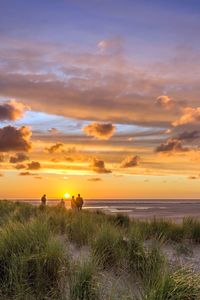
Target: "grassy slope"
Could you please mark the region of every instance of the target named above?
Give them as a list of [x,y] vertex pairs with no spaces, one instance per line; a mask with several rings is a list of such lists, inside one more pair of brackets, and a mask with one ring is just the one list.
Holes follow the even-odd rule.
[[177,255],[190,255],[192,245],[200,243],[200,222],[196,219],[185,219],[182,224],[177,225],[167,221],[155,219],[151,222],[130,220],[124,215],[109,216],[99,212],[93,213],[85,211],[78,213],[58,207],[47,207],[44,211],[28,204],[0,201],[0,299],[33,300],[53,299],[74,300],[96,300],[100,299],[111,300],[118,299],[123,300],[191,300],[200,299],[200,274],[191,270],[176,265],[170,266],[167,259],[162,250],[165,245],[172,245],[176,250]]

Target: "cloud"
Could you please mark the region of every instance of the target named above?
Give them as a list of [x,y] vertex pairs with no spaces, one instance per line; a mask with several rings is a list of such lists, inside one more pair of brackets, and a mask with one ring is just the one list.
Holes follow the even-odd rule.
[[83,126],[83,130],[87,135],[95,137],[99,139],[107,140],[113,135],[115,130],[115,126],[113,124],[109,123],[100,123],[94,122],[84,127]]
[[18,128],[11,126],[5,126],[7,127],[0,128],[0,152],[13,151],[29,151],[31,148],[31,144],[29,140],[32,133],[31,132],[29,128],[25,126]]
[[32,162],[25,164],[20,164],[20,163],[15,166],[15,168],[20,170],[20,169],[35,170],[39,170],[41,168],[41,164],[39,162],[33,161]]
[[88,181],[95,182],[103,181],[102,180],[102,179],[98,177],[92,177],[94,178],[89,178]]
[[62,149],[64,145],[61,143],[57,143],[49,147],[46,147],[45,150],[46,150],[50,153],[52,154],[53,153],[58,152]]
[[22,172],[18,174],[21,176],[32,176],[36,174],[32,173],[31,173],[27,171],[28,172]]
[[58,133],[59,132],[58,129],[57,129],[53,127],[54,128],[51,128],[47,131],[53,135]]
[[102,50],[106,49],[107,47],[108,49],[109,44],[106,40],[102,40],[97,43],[97,47]]
[[200,107],[195,108],[189,107],[187,107],[183,109],[183,113],[181,117],[172,123],[173,126],[178,126],[190,123],[195,123],[200,121]]
[[199,179],[199,176],[189,176],[188,179],[190,179],[194,180]]
[[67,153],[70,154],[74,154],[78,152],[75,146],[71,146],[73,147],[70,147],[67,149]]
[[5,175],[1,173],[0,172],[0,177],[3,177]]
[[0,162],[4,162],[5,160],[5,156],[6,155],[2,154],[0,156]]
[[123,48],[123,40],[121,38],[117,37],[116,38],[108,39],[104,39],[99,41],[97,44],[98,49],[103,53],[106,52],[118,54],[122,52]]
[[[113,123],[141,124],[145,126],[157,126],[162,125],[166,126],[177,118],[177,112],[179,108],[175,104],[173,110],[160,110],[152,103],[152,99],[156,99],[160,92],[170,88],[170,95],[176,99],[176,103],[181,103],[185,99],[190,99],[191,106],[197,104],[200,95],[197,74],[199,73],[198,59],[191,59],[191,50],[187,55],[189,62],[185,57],[180,59],[180,48],[178,52],[179,56],[175,56],[176,60],[172,60],[161,63],[157,61],[152,63],[150,68],[148,63],[141,64],[137,59],[133,59],[125,54],[121,58],[119,54],[111,51],[113,43],[105,38],[98,42],[100,49],[106,49],[103,53],[93,52],[70,51],[69,49],[64,49],[44,43],[39,46],[32,43],[31,48],[20,40],[7,42],[6,46],[0,47],[0,55],[3,62],[0,71],[0,89],[2,97],[14,97],[28,103],[36,111],[42,111],[79,119],[101,121],[108,120]],[[45,68],[51,72],[42,72]],[[188,72],[188,70],[195,70],[195,72]],[[48,51],[48,58],[45,56]],[[53,73],[52,69],[57,71]]]
[[41,164],[39,162],[33,161],[32,162],[27,164],[27,169],[30,170],[39,170],[41,168]]
[[184,132],[179,134],[177,138],[177,139],[182,140],[194,140],[199,138],[200,136],[200,132],[196,130],[190,132],[186,131]]
[[29,158],[26,154],[22,153],[18,153],[18,154],[15,155],[17,156],[11,156],[10,159],[10,163],[17,163],[22,162],[28,160],[29,160]]
[[44,178],[41,176],[36,176],[33,178],[38,179],[40,180]]
[[105,164],[103,160],[100,160],[96,158],[93,158],[91,161],[91,162],[90,166],[93,171],[97,173],[111,173],[111,170],[107,169],[105,166]]
[[65,160],[68,162],[74,162],[74,158],[70,157],[71,156],[67,156],[66,158],[65,156]]
[[59,158],[53,158],[49,161],[51,161],[55,163],[57,163],[63,161]]
[[0,103],[0,120],[3,121],[8,120],[12,121],[16,121],[18,119],[22,118],[26,109],[30,109],[22,103],[18,102],[14,100],[11,100],[7,102]]
[[135,167],[138,166],[141,159],[140,157],[136,155],[137,156],[129,156],[124,159],[121,163],[120,167],[123,168]]
[[[77,75],[74,75],[66,69],[66,74],[71,75],[71,80],[68,75],[63,81],[59,77],[48,75],[25,75],[19,72],[2,74],[0,69],[0,85],[1,95],[5,97],[13,96],[27,101],[31,105],[33,109],[79,119],[102,121],[108,120],[113,123],[140,124],[147,126],[152,126],[167,125],[173,121],[177,113],[175,109],[169,112],[158,112],[156,105],[150,105],[147,111],[146,107],[150,100],[155,98],[161,88],[163,88],[163,82],[158,78],[145,73],[145,79],[143,71],[137,72],[128,65],[122,62],[123,69],[118,57],[113,58],[111,55],[100,55],[96,57],[88,54],[83,57],[76,57],[75,61],[78,65]],[[88,72],[81,79],[81,75],[85,68],[85,62],[88,66]],[[65,61],[69,58],[66,54]],[[127,72],[126,67],[128,68],[129,72]]]
[[173,101],[170,97],[166,95],[162,95],[162,96],[157,97],[156,102],[156,104],[165,108],[169,108],[173,105]]
[[163,143],[157,147],[155,151],[158,152],[184,152],[189,151],[189,148],[185,147],[183,147],[182,142],[181,140],[175,138],[171,138],[169,139],[164,143]]
[[19,170],[21,169],[25,169],[27,166],[24,164],[18,164],[14,167]]

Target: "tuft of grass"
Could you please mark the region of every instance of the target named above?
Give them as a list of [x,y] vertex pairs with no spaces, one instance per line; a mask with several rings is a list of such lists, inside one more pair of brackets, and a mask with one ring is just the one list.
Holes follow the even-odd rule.
[[143,292],[140,299],[142,300],[146,299],[147,300],[196,300],[200,299],[200,279],[199,274],[195,274],[190,270],[182,269],[173,272],[169,272],[169,270],[163,270],[163,274],[162,274],[151,288],[152,289],[145,289],[145,287]]
[[22,203],[16,202],[15,209],[13,213],[12,218],[11,218],[13,222],[19,222],[24,223],[37,216],[37,207],[29,204],[27,203]]
[[192,241],[196,243],[200,243],[200,221],[198,219],[189,217],[188,218],[184,218],[183,223],[183,227],[186,233],[187,238],[191,239]]
[[73,270],[71,271],[70,282],[70,300],[96,300],[100,299],[99,294],[96,275],[96,268],[93,261],[85,261],[74,266]]
[[8,225],[1,231],[0,240],[0,289],[4,295],[14,295],[27,294],[34,295],[40,298],[44,295],[52,295],[60,293],[59,286],[59,282],[62,278],[62,275],[67,262],[67,259],[62,244],[52,236],[47,225],[37,220],[25,225],[17,223]]
[[94,215],[87,212],[73,212],[72,214],[71,212],[71,217],[67,230],[68,236],[70,241],[74,243],[78,246],[81,247],[81,246],[89,244],[95,234],[96,231],[97,221],[94,217]]
[[156,243],[154,242],[152,246],[147,249],[144,246],[143,242],[137,239],[133,233],[128,240],[127,263],[131,272],[138,278],[139,277],[146,287],[150,287],[154,285],[154,283],[161,274],[163,270],[164,267],[165,269],[166,261],[164,255],[162,254],[160,250],[160,246]]
[[142,242],[137,239],[133,233],[129,236],[128,244],[127,259],[130,270],[138,275],[143,276],[147,260],[146,253]]
[[56,234],[60,234],[62,235],[66,233],[69,225],[70,220],[70,216],[65,209],[59,207],[55,207],[53,211],[53,209],[51,209],[44,214],[47,214],[42,217],[46,218],[48,224],[52,232]]
[[124,242],[123,237],[119,231],[116,227],[109,224],[104,224],[99,230],[97,233],[95,238],[92,243],[92,252],[93,256],[98,263],[98,265],[102,267],[103,268],[109,268],[118,266],[121,262],[123,256]]
[[130,224],[130,220],[128,216],[120,213],[118,213],[118,214],[110,216],[108,216],[108,219],[112,221],[111,222],[116,226],[119,226],[123,228],[128,228]]
[[[182,225],[183,224],[175,224],[168,220],[154,218],[153,220],[149,222],[145,222],[146,236],[148,238],[153,238],[155,239],[164,241],[164,240],[168,241],[172,240],[171,241],[179,242],[183,240],[185,236],[185,231]],[[144,223],[143,226],[144,228]]]
[[4,200],[0,200],[0,226],[2,226],[6,224],[11,221],[16,221],[25,222],[36,216],[37,211],[37,207],[34,207],[33,205],[26,203],[15,202]]

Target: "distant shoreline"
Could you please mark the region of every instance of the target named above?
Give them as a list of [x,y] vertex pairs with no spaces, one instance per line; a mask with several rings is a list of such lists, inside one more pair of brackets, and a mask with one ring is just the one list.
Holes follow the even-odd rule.
[[[97,202],[95,201],[108,202],[118,202],[122,201],[127,202],[140,202],[138,203],[145,202],[174,202],[196,202],[200,201],[200,198],[85,198],[85,201],[90,201]],[[1,197],[0,200],[15,201],[28,201],[26,202],[35,201],[40,201],[40,198],[5,198]],[[60,201],[60,198],[48,198],[48,201],[52,202],[55,201]],[[71,200],[69,199],[65,199],[66,202]]]
[[[148,199],[138,200],[128,199],[97,199],[84,200],[84,204],[83,209],[86,210],[95,211],[99,210],[107,214],[121,214],[128,215],[132,219],[152,219],[155,217],[157,218],[170,219],[176,222],[180,222],[182,220],[187,217],[191,217],[200,218],[200,199],[182,199],[184,200],[177,199],[171,200],[173,199]],[[40,199],[13,199],[10,201],[29,203],[35,206],[40,206]],[[51,206],[55,206],[60,203],[60,199],[47,199],[47,205]],[[66,209],[70,209],[70,199],[67,199],[65,202]]]

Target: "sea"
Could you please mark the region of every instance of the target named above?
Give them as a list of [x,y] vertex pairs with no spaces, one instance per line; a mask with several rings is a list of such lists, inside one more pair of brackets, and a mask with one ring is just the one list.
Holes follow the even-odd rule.
[[[99,210],[105,213],[112,214],[125,214],[132,218],[146,219],[159,218],[172,219],[177,222],[181,221],[183,218],[191,216],[194,217],[200,217],[200,199],[161,199],[116,199],[85,199],[83,209],[86,210],[96,211]],[[33,205],[40,205],[40,199],[11,199],[14,201],[19,201],[31,203]],[[51,199],[47,201],[47,205],[58,205],[61,200],[55,199]],[[70,200],[65,200],[66,209],[70,209]]]

